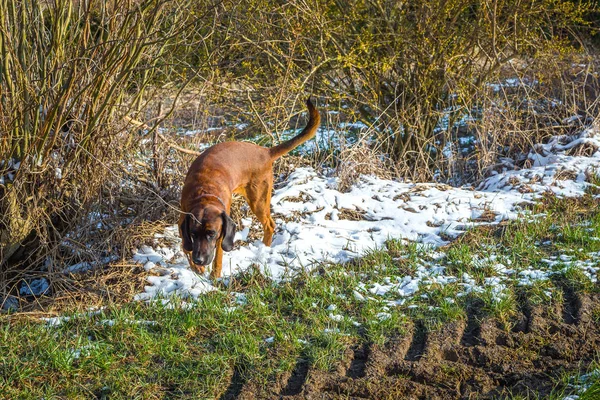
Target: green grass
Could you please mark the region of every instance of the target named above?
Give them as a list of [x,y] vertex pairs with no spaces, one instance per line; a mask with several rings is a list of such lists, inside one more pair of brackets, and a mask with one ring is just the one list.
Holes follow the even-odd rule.
[[[255,269],[235,277],[227,288],[201,296],[195,301],[172,299],[168,305],[136,303],[114,304],[93,315],[70,314],[71,319],[55,327],[41,322],[4,316],[0,325],[0,392],[7,398],[156,398],[160,397],[215,398],[226,392],[235,370],[241,378],[267,387],[279,376],[294,369],[299,359],[306,360],[314,369],[332,370],[348,349],[365,342],[383,345],[392,338],[403,335],[410,320],[417,321],[427,330],[435,330],[449,322],[466,319],[466,311],[475,301],[480,305],[482,315],[499,320],[506,330],[511,328],[521,300],[526,297],[533,304],[549,304],[562,301],[562,289],[566,284],[575,291],[597,291],[598,287],[575,265],[555,264],[551,277],[523,286],[518,283],[518,272],[529,268],[548,269],[545,259],[567,253],[575,260],[589,260],[589,253],[600,250],[600,218],[596,204],[547,199],[535,213],[545,213],[534,222],[526,222],[527,218],[496,228],[475,228],[447,247],[438,250],[400,240],[389,240],[384,248],[372,250],[362,258],[344,265],[318,265],[313,270],[276,283]],[[413,296],[401,297],[394,289],[381,296],[370,292],[374,284],[388,284],[421,276],[420,290]],[[422,274],[436,267],[455,278],[444,283]],[[475,282],[478,290],[467,290],[464,282]],[[498,264],[513,270],[514,274],[503,274]],[[597,381],[587,391],[599,391]],[[600,309],[592,317],[600,321]],[[502,287],[491,279],[502,279]],[[557,382],[557,387],[565,388],[565,382]]]
[[[226,290],[201,296],[197,301],[185,304],[175,299],[169,308],[158,303],[150,305],[133,303],[110,307],[93,316],[72,315],[70,320],[55,327],[33,322],[7,322],[2,325],[0,347],[4,360],[0,365],[0,388],[9,398],[26,397],[87,397],[104,393],[123,398],[151,398],[159,393],[204,398],[215,398],[227,389],[233,369],[238,369],[243,378],[266,384],[278,374],[293,369],[299,356],[318,369],[330,370],[347,348],[363,337],[363,330],[368,330],[364,340],[382,341],[387,337],[401,334],[404,320],[398,312],[392,312],[390,318],[381,321],[375,317],[385,307],[377,302],[359,303],[352,295],[352,290],[358,283],[357,274],[349,274],[342,266],[331,266],[324,275],[304,275],[284,283],[277,283],[254,276],[242,276],[232,287],[243,284],[247,301],[237,305],[235,296]],[[110,319],[114,324],[102,323]]]

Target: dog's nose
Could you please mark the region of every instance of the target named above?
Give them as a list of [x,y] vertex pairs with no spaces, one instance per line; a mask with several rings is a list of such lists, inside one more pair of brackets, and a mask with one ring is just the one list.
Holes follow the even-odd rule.
[[207,257],[205,256],[194,256],[193,258],[193,262],[198,265],[206,265],[207,263]]

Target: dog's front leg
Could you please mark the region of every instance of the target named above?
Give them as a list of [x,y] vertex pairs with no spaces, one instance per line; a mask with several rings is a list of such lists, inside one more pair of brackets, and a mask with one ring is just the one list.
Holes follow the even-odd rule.
[[223,252],[222,245],[222,238],[217,241],[216,245],[214,262],[213,263],[211,274],[211,278],[214,279],[221,277],[222,265]]

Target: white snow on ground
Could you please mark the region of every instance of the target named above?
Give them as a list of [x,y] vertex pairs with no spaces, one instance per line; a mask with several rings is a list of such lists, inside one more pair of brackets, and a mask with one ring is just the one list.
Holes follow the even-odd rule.
[[[58,326],[65,322],[71,321],[72,317],[68,316],[59,316],[55,317],[44,317],[40,319],[46,321],[46,325],[50,327],[51,326]],[[104,311],[105,307],[101,307],[97,309],[95,308],[90,308],[87,312],[76,315],[79,317],[88,317],[100,314]]]
[[[584,394],[594,383],[600,381],[600,369],[596,369],[586,374],[582,375],[573,378],[573,382],[568,384],[568,388],[569,387],[573,389],[580,394]],[[563,398],[563,400],[575,400],[581,397],[577,394],[573,394]]]
[[[559,256],[553,256],[548,259],[541,260],[548,264],[549,267],[553,267],[557,265],[564,266],[561,271],[565,271],[569,268],[576,268],[582,272],[592,283],[598,283],[598,267],[596,267],[600,258],[600,252],[591,252],[586,255],[591,258],[587,260],[577,260],[570,256],[564,254]],[[540,279],[544,279],[549,275],[545,272],[546,276],[540,277]]]
[[[513,191],[516,186],[523,192],[528,191],[538,193],[549,190],[558,195],[575,197],[580,195],[591,183],[587,182],[588,176],[597,174],[600,167],[599,157],[600,139],[597,129],[586,129],[578,137],[560,136],[555,137],[546,144],[539,144],[534,146],[534,150],[527,156],[532,166],[526,169],[507,171],[484,181],[479,187],[480,190],[489,191],[500,190],[504,192]],[[587,145],[595,152],[591,157],[566,155],[564,152],[582,145]]]
[[[156,321],[138,320],[125,319],[123,322],[127,324],[140,325],[156,325],[157,323]],[[96,325],[100,325],[113,326],[118,322],[112,319],[105,319],[96,323]]]
[[118,257],[114,256],[104,257],[99,260],[91,262],[86,261],[74,264],[68,267],[64,268],[62,272],[65,274],[71,274],[84,273],[97,267],[100,265],[104,265],[109,263],[118,259]]
[[39,278],[37,279],[33,279],[28,282],[24,282],[19,290],[19,294],[24,295],[31,295],[40,296],[46,293],[50,289],[49,282],[44,278]]
[[517,78],[509,78],[499,83],[491,83],[487,85],[493,89],[496,93],[504,88],[514,88],[524,86],[533,86],[537,84],[537,81],[530,82],[529,80],[524,79],[524,80]]
[[[279,279],[321,261],[344,262],[361,255],[367,250],[380,247],[390,238],[402,238],[436,247],[447,243],[447,238],[454,238],[473,225],[496,223],[523,215],[523,204],[530,203],[548,190],[559,196],[580,196],[591,185],[590,178],[600,166],[600,139],[596,130],[590,129],[575,137],[556,137],[547,144],[535,146],[529,155],[530,167],[517,170],[506,170],[483,181],[476,190],[468,187],[458,188],[432,183],[403,183],[365,175],[346,193],[339,192],[337,178],[324,176],[310,168],[298,168],[287,178],[282,187],[273,192],[272,209],[277,228],[271,247],[266,247],[259,240],[224,254],[222,275],[227,276],[246,269],[255,263],[267,275]],[[199,277],[191,271],[181,251],[176,225],[167,229],[161,239],[169,244],[155,247],[142,246],[134,256],[134,260],[145,264],[145,269],[154,273],[148,279],[149,285],[135,297],[141,301],[172,294],[193,298],[215,288],[207,277]],[[357,298],[384,294],[392,288],[401,297],[413,295],[418,292],[420,283],[434,281],[451,282],[457,278],[444,276],[443,269],[436,269],[435,265],[423,265],[413,277],[407,276],[358,290],[354,294]],[[566,155],[565,151],[584,144],[593,150],[591,157]],[[525,284],[538,277],[547,277],[544,272],[529,271],[518,277]],[[476,289],[466,275],[461,278],[466,292]],[[501,293],[503,285],[493,278],[488,285]],[[502,275],[509,275],[515,272],[499,264],[498,268]],[[248,234],[248,220],[241,234],[236,237],[243,240]],[[590,266],[589,276],[597,277],[597,270]],[[349,211],[360,218],[346,219]]]

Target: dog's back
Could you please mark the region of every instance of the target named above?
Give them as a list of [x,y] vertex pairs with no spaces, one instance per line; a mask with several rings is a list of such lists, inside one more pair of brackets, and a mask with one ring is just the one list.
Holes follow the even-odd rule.
[[[257,177],[271,171],[272,163],[277,159],[300,145],[315,136],[320,120],[320,115],[309,98],[306,103],[309,111],[309,121],[301,133],[291,139],[271,148],[262,147],[252,143],[235,141],[216,144],[203,152],[192,164],[185,179],[184,188],[185,192],[188,185],[197,185],[197,182],[206,182],[212,180],[226,181],[232,194],[239,186],[244,186]],[[186,193],[181,194],[183,198]]]
[[258,173],[264,173],[265,170],[270,170],[273,161],[270,155],[269,149],[249,142],[222,142],[211,147],[201,154],[193,163],[185,180],[184,189],[187,184],[194,184],[199,181],[203,181],[218,180],[221,184],[225,181],[232,192],[239,186],[245,184],[249,181]]

